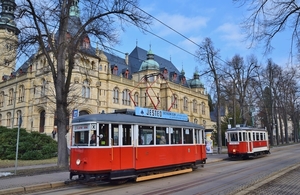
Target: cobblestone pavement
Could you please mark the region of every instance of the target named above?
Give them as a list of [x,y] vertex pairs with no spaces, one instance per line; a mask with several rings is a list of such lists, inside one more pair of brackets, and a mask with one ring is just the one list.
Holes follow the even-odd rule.
[[253,190],[246,194],[248,195],[299,195],[300,193],[300,167],[296,167],[298,168],[292,170],[277,178]]

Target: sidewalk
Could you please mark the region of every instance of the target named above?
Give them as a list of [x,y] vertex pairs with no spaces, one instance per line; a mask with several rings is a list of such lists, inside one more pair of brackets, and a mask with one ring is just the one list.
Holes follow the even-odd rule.
[[[5,178],[5,176],[0,177],[0,195],[15,194],[20,194],[29,191],[41,189],[50,189],[55,187],[64,186],[66,181],[69,179],[69,174],[68,170],[63,172],[58,172],[54,173],[44,174],[29,176],[17,176],[9,177]],[[227,154],[223,153],[224,154],[217,154],[207,154],[207,163],[211,163],[215,162],[220,161],[227,158]],[[44,164],[46,165],[25,166],[16,168],[18,174],[18,170],[27,169],[40,168],[47,167],[56,166],[56,164]],[[11,167],[7,168],[0,168],[0,176],[5,174],[9,172],[14,173],[16,167]]]

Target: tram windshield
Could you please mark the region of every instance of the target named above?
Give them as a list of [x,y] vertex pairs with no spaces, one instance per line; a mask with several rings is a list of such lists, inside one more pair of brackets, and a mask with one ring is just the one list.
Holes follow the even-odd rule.
[[229,141],[238,141],[238,133],[236,132],[233,132],[229,133]]

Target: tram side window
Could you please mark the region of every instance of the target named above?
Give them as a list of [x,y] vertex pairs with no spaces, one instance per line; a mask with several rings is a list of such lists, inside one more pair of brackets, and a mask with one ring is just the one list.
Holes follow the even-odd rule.
[[123,127],[123,133],[122,131],[123,139],[122,137],[123,141],[123,145],[131,145],[132,136],[131,133],[132,133],[131,129],[131,125],[125,125],[121,126]]
[[100,128],[99,133],[99,146],[108,146],[108,142],[109,144],[108,139],[109,137],[108,136],[109,134],[108,133],[109,125],[107,124],[98,124],[100,125],[99,130]]
[[254,133],[253,131],[253,141],[256,141],[255,131]]
[[184,144],[192,144],[193,142],[193,129],[184,129]]
[[115,146],[119,145],[119,130],[118,126],[120,125],[117,124],[112,124],[111,134],[112,138],[111,136],[112,141],[112,145],[116,145]]
[[256,141],[259,141],[260,139],[259,134],[260,133],[256,132]]
[[264,138],[263,133],[260,133],[260,140],[264,140]]
[[73,145],[78,146],[88,146],[89,138],[89,131],[78,131],[74,132],[74,139],[75,137]]
[[167,138],[166,127],[158,127],[157,125],[156,130],[156,143],[157,145],[162,144],[167,144],[168,142],[167,143]]
[[195,143],[198,144],[203,144],[204,142],[204,138],[203,140],[204,137],[204,133],[203,135],[204,131],[200,129],[195,129]]
[[195,139],[195,143],[198,144],[200,143],[200,138],[199,140],[200,134],[200,130],[196,129],[195,130],[194,135]]
[[181,144],[182,142],[182,133],[181,128],[173,128],[173,133],[171,135],[171,144]]
[[241,133],[243,134],[243,139],[244,141],[248,141],[246,132]]
[[251,133],[249,131],[248,135],[249,137],[249,141],[252,141],[251,137]]
[[239,132],[238,135],[239,135],[239,139],[237,140],[242,141],[243,141],[242,136],[242,132]]
[[152,126],[139,126],[138,144],[141,145],[148,145],[155,144],[154,135],[154,127]]

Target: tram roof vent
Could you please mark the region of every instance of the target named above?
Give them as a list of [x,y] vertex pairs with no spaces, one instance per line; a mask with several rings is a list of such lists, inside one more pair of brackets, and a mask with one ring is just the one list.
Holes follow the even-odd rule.
[[118,113],[125,114],[134,115],[135,113],[135,111],[131,109],[116,109],[114,113]]

